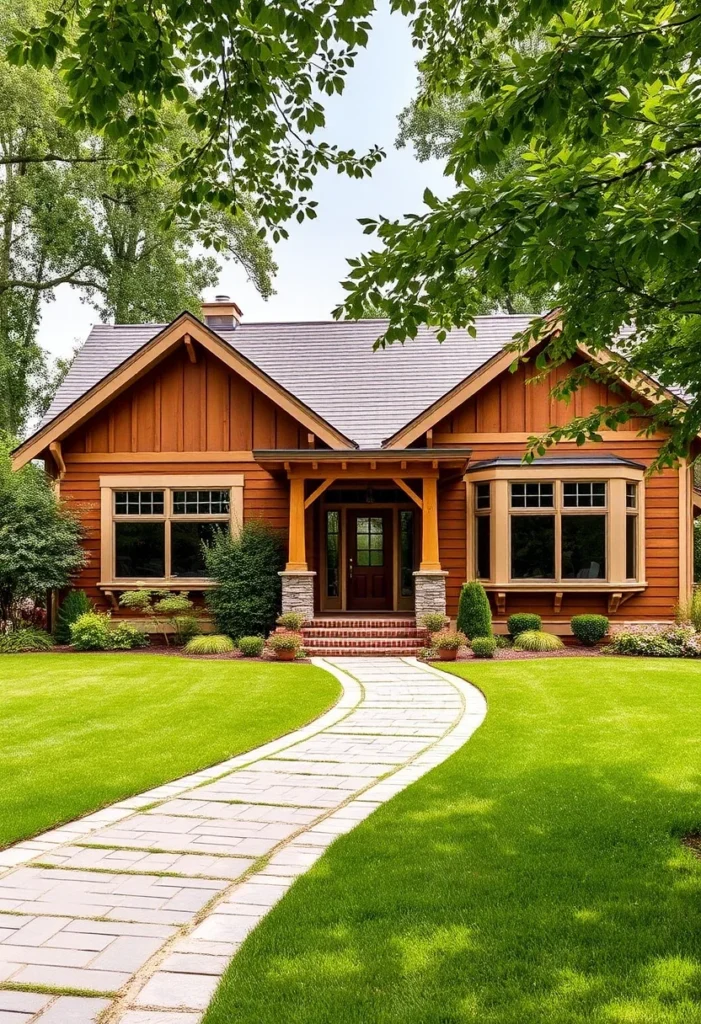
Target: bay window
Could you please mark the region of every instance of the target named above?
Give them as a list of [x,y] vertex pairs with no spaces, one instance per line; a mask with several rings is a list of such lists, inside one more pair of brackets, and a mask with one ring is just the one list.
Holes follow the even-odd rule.
[[204,550],[220,531],[228,532],[239,527],[242,520],[243,476],[222,474],[214,477],[191,475],[160,477],[150,476],[102,477],[100,482],[102,499],[101,580],[110,585],[123,581],[144,581],[164,583],[180,581],[205,581],[207,577]]
[[644,467],[618,457],[605,455],[581,460],[571,457],[543,459],[526,468],[517,458],[503,457],[471,467],[467,474],[470,517],[468,543],[474,578],[483,579],[489,589],[524,589],[545,587],[554,590],[641,588],[644,584],[644,564],[642,516]]

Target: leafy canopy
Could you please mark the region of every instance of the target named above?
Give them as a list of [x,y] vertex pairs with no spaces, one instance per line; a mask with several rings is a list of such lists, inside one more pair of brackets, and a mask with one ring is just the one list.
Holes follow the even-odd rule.
[[26,31],[9,51],[10,60],[39,67],[61,65],[68,92],[67,117],[72,128],[102,133],[124,146],[124,160],[115,172],[118,178],[134,178],[153,168],[153,155],[165,133],[163,111],[168,102],[179,103],[201,140],[195,148],[184,146],[172,174],[180,189],[170,216],[189,215],[196,225],[209,208],[239,212],[242,200],[254,182],[261,218],[274,229],[275,240],[286,232],[280,225],[291,217],[315,217],[314,204],[307,196],[317,170],[331,166],[362,178],[382,156],[378,148],[363,156],[311,138],[326,123],[320,96],[342,92],[346,73],[353,64],[358,48],[367,42],[373,0],[288,0],[284,3],[259,0],[168,0],[155,6],[139,0],[74,0],[49,12],[43,26]]

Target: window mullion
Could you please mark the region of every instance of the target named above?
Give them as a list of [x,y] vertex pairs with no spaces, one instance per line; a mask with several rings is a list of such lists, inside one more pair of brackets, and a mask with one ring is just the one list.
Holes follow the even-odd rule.
[[171,580],[171,532],[172,510],[172,489],[166,488],[164,494],[165,533],[165,579]]

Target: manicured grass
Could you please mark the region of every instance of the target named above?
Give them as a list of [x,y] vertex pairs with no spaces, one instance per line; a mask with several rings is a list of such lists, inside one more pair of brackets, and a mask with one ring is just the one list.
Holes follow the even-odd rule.
[[311,721],[336,701],[341,687],[329,673],[311,666],[221,661],[198,661],[158,655],[38,655],[0,656],[0,846],[4,846],[118,800],[251,749]]
[[335,844],[250,937],[231,965],[204,1024],[401,1024],[698,1024],[701,1020],[701,862],[680,845],[679,837],[701,825],[701,664],[688,662],[606,658],[461,664],[453,670],[483,688],[490,704],[486,723],[458,753]]

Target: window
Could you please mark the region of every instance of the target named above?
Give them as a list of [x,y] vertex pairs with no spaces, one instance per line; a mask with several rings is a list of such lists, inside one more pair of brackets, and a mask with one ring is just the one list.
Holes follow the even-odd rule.
[[400,592],[402,597],[411,597],[414,592],[414,570],[415,566],[414,551],[415,544],[414,535],[414,510],[400,510],[399,515],[400,537]]
[[384,563],[384,539],[383,520],[382,516],[372,517],[358,516],[356,522],[356,545],[357,565],[365,567],[371,566],[380,568]]
[[490,510],[491,506],[491,486],[488,482],[484,484],[477,484],[475,488],[475,506],[478,511]]
[[552,508],[554,504],[554,485],[550,483],[511,483],[511,508]]
[[585,508],[598,507],[602,508],[606,506],[606,482],[563,482],[563,507]]
[[555,575],[555,515],[518,515],[511,518],[511,576],[515,579],[553,579]]
[[561,525],[561,575],[563,579],[606,579],[606,515],[563,515]]
[[201,478],[189,476],[143,477],[146,487],[133,486],[139,477],[101,477],[102,501],[102,576],[105,583],[121,580],[206,580],[207,573],[203,547],[210,545],[219,531],[229,531],[232,521],[240,523],[242,516],[243,475],[221,475],[213,479],[202,478],[202,486],[193,486]]
[[491,575],[491,516],[487,515],[481,515],[476,517],[476,575],[478,579],[489,579]]
[[339,597],[340,533],[340,514],[338,510],[326,510],[326,545],[327,565],[326,588],[327,596],[334,598]]
[[637,579],[638,573],[638,551],[639,539],[638,532],[639,528],[638,503],[638,485],[634,483],[626,483],[626,566],[625,571],[626,579]]
[[637,485],[634,483],[626,483],[626,508],[633,510],[637,509]]

